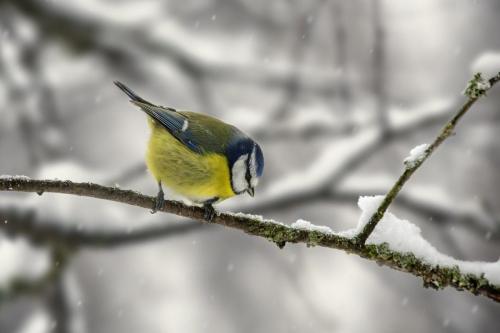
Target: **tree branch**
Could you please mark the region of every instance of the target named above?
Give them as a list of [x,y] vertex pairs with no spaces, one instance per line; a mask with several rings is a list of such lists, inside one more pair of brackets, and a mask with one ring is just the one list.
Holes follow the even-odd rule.
[[0,305],[4,302],[12,299],[20,295],[31,294],[36,294],[41,292],[51,285],[54,281],[58,279],[64,270],[69,259],[72,253],[69,249],[63,246],[58,245],[56,246],[52,246],[51,251],[51,260],[49,269],[40,277],[33,279],[28,279],[21,277],[16,277],[4,288],[0,290]]
[[[286,207],[306,201],[321,198],[360,166],[398,139],[418,132],[428,127],[436,125],[447,119],[448,108],[440,109],[435,113],[430,113],[423,116],[416,117],[410,122],[390,127],[390,129],[387,135],[376,134],[375,137],[369,140],[359,140],[359,136],[366,137],[370,136],[370,128],[348,139],[349,151],[342,154],[342,158],[335,163],[330,163],[328,172],[324,172],[324,177],[314,184],[301,182],[301,187],[290,186],[287,175],[276,181],[269,186],[270,190],[263,192],[259,197],[238,206],[238,209],[246,211],[255,211],[264,212],[271,209]],[[315,178],[316,170],[313,170],[316,163],[322,163],[323,157],[320,155],[317,162],[313,162],[311,168],[301,172],[298,176],[293,178],[302,179],[308,179]],[[282,188],[278,194],[274,189],[278,187]],[[342,141],[338,139],[334,144],[338,144]],[[282,186],[282,182],[289,185]],[[332,148],[328,147],[326,153]]]
[[[461,273],[457,267],[435,267],[409,253],[401,253],[391,250],[386,243],[377,245],[372,244],[366,245],[360,244],[354,239],[331,233],[326,233],[314,230],[303,230],[270,220],[264,220],[257,216],[240,214],[220,213],[214,218],[213,223],[240,230],[250,235],[262,237],[281,245],[287,243],[304,243],[310,246],[320,246],[342,250],[403,272],[410,273],[423,279],[426,287],[441,288],[451,286],[459,290],[466,290],[474,294],[481,294],[500,303],[500,287],[492,284],[482,276]],[[2,177],[0,181],[0,191],[33,192],[39,193],[44,192],[62,193],[108,200],[148,209],[153,208],[155,197],[146,196],[133,191],[103,186],[91,183],[75,183],[70,181],[48,180],[36,180],[25,177]],[[200,207],[190,206],[174,201],[165,201],[165,207],[160,211],[203,221],[204,210]]]
[[415,172],[429,157],[448,137],[452,135],[455,127],[458,122],[464,115],[480,97],[485,95],[488,89],[489,89],[500,80],[500,73],[490,79],[485,83],[479,72],[469,83],[465,91],[468,99],[449,122],[445,124],[441,131],[432,144],[427,147],[423,155],[412,163],[408,164],[402,174],[387,194],[375,213],[372,216],[362,230],[356,237],[356,241],[360,244],[365,244],[366,241],[384,215],[390,205],[394,200],[404,185],[411,177]]
[[[10,235],[23,235],[33,241],[42,243],[65,242],[74,247],[90,247],[107,248],[132,244],[174,236],[192,231],[203,226],[197,223],[154,226],[149,225],[132,231],[113,231],[95,230],[91,231],[77,230],[65,227],[65,221],[49,219],[41,220],[33,209],[27,210],[17,206],[6,206],[0,209],[0,217],[8,221],[8,225],[0,223],[0,227]],[[380,137],[375,141],[371,142],[351,156],[344,158],[341,162],[340,167],[332,167],[332,175],[319,183],[321,185],[312,192],[302,189],[295,191],[285,191],[286,195],[267,195],[265,192],[255,200],[229,208],[236,210],[265,212],[266,210],[287,207],[296,203],[306,204],[314,200],[329,198],[336,200],[351,201],[357,199],[359,193],[384,193],[370,189],[364,189],[347,195],[335,193],[333,197],[325,193],[334,187],[351,172],[382,149],[399,138],[437,124],[445,120],[447,115],[450,111],[448,106],[444,108],[432,109],[433,112],[414,111],[411,121],[390,128],[391,135]],[[145,174],[144,161],[135,165],[104,181],[104,184],[113,186],[117,183],[122,184],[127,183],[139,175]],[[455,219],[454,216],[445,215],[442,220]],[[308,178],[307,172],[300,178]],[[437,218],[444,216],[437,214]],[[460,217],[457,221],[464,221]]]
[[278,68],[271,68],[267,66],[227,64],[213,62],[205,59],[186,47],[169,40],[155,38],[144,26],[138,26],[128,27],[103,20],[101,18],[79,12],[69,6],[63,6],[59,4],[33,0],[0,0],[0,4],[5,2],[10,4],[32,20],[47,36],[54,37],[62,40],[76,50],[87,50],[98,51],[111,66],[120,67],[139,77],[144,74],[140,67],[141,61],[136,60],[142,52],[149,52],[173,63],[186,74],[194,79],[207,78],[231,82],[239,82],[252,83],[260,86],[281,87],[285,86],[297,78],[301,79],[302,88],[323,95],[328,95],[335,91],[337,78],[333,73],[324,73],[324,70],[308,73],[294,69],[284,72]]
[[[478,74],[469,84],[466,93],[469,98],[459,111],[446,125],[438,137],[427,149],[422,157],[407,167],[405,171],[361,233],[352,239],[332,232],[319,231],[313,228],[306,230],[296,228],[277,222],[250,215],[225,213],[218,214],[212,222],[220,225],[241,230],[251,235],[262,237],[274,242],[281,247],[287,242],[292,243],[304,243],[310,246],[322,246],[341,250],[351,253],[397,270],[410,273],[423,279],[424,286],[436,288],[451,286],[459,290],[466,290],[474,294],[481,294],[500,303],[500,287],[493,284],[485,278],[484,274],[478,275],[460,272],[458,266],[448,267],[434,266],[410,253],[402,253],[390,249],[388,243],[376,244],[365,244],[366,240],[386,212],[387,208],[397,195],[404,184],[418,168],[428,157],[445,139],[451,135],[457,123],[476,101],[492,86],[500,80],[500,73],[485,83]],[[24,177],[5,177],[0,177],[0,191],[33,192],[39,193],[48,192],[68,194],[83,196],[118,202],[148,209],[153,207],[155,199],[130,190],[122,190],[115,187],[106,187],[98,184],[53,180],[35,180]],[[162,211],[203,221],[204,211],[201,207],[190,206],[174,201],[167,201]],[[108,237],[95,242],[99,244],[110,241]]]
[[20,211],[18,207],[0,209],[0,220],[7,223],[0,223],[0,229],[4,231],[7,235],[23,235],[35,243],[54,245],[63,245],[72,249],[76,249],[81,247],[90,248],[113,248],[148,241],[152,241],[180,235],[188,233],[192,231],[201,229],[204,225],[194,222],[179,223],[164,225],[153,226],[149,225],[133,231],[93,230],[87,230],[71,229],[51,220],[42,220],[36,216],[36,212],[32,211]]
[[[407,193],[402,193],[398,195],[398,199],[394,204],[411,212],[420,216],[424,219],[428,219],[432,216],[432,223],[439,227],[450,226],[466,228],[467,232],[474,233],[480,239],[486,239],[490,241],[500,241],[500,236],[497,226],[486,226],[485,222],[492,224],[498,220],[492,217],[486,221],[486,212],[476,212],[468,210],[460,211],[451,211],[449,206],[437,204],[435,205],[418,199]],[[373,196],[383,192],[383,189],[368,188],[364,190],[353,190],[347,189],[333,190],[322,199],[351,203],[359,198],[359,192],[364,195]]]

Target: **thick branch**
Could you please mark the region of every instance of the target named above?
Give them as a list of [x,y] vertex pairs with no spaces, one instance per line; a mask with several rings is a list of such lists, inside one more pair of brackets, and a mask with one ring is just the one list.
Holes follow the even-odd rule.
[[[40,219],[32,209],[26,210],[16,206],[7,207],[0,209],[0,219],[7,220],[7,224],[0,223],[0,227],[10,235],[22,235],[36,242],[47,243],[57,243],[64,242],[73,247],[90,247],[107,248],[132,244],[175,236],[196,230],[204,225],[196,223],[190,224],[186,223],[170,225],[147,226],[130,231],[80,230],[65,226],[64,221]],[[305,191],[292,192],[288,191],[285,196],[269,196],[264,193],[256,200],[231,208],[235,210],[254,211],[264,212],[271,208],[275,209],[280,207],[289,206],[296,202],[306,204],[314,200],[329,198],[336,200],[356,200],[359,193],[382,193],[373,189],[356,191],[347,195],[337,193],[333,196],[325,194],[347,175],[346,171],[351,171],[392,142],[401,137],[434,125],[445,120],[449,110],[443,109],[435,112],[403,126],[399,125],[391,129],[391,135],[382,137],[370,143],[353,156],[344,159],[340,168],[334,168],[336,174],[320,183],[325,185],[317,188],[312,192]],[[123,184],[146,171],[143,161],[133,166],[116,176],[105,181],[105,185]],[[435,217],[444,220],[465,221],[459,217],[441,214],[434,214]],[[469,219],[466,223],[470,224]]]
[[384,215],[390,205],[394,200],[404,185],[411,177],[415,172],[429,157],[448,137],[452,135],[455,127],[458,122],[464,115],[481,96],[485,95],[486,91],[500,80],[500,72],[497,75],[489,79],[487,88],[483,88],[477,84],[482,83],[480,75],[475,77],[469,84],[469,86],[473,86],[476,91],[472,94],[467,95],[469,98],[462,106],[454,116],[443,128],[432,144],[428,146],[422,158],[418,159],[412,164],[407,166],[402,174],[387,194],[375,213],[373,215],[360,233],[356,237],[358,244],[365,244],[366,241]]
[[[313,230],[300,230],[277,222],[264,220],[259,217],[240,214],[221,213],[213,219],[213,223],[240,230],[251,235],[262,237],[281,245],[287,242],[292,243],[304,243],[311,246],[322,246],[341,250],[351,253],[397,270],[410,273],[423,279],[425,286],[440,288],[451,286],[459,290],[467,290],[474,294],[480,294],[500,302],[500,287],[493,285],[483,277],[470,274],[463,274],[457,268],[435,267],[409,253],[401,253],[390,250],[386,244],[376,245],[362,245],[349,238],[330,233],[324,233]],[[49,192],[69,194],[97,198],[149,209],[153,207],[154,198],[133,191],[103,186],[91,183],[74,183],[70,181],[46,180],[34,180],[23,177],[5,177],[0,179],[0,191],[30,192]],[[162,211],[203,221],[204,210],[200,207],[188,206],[182,203],[174,201],[167,201]]]

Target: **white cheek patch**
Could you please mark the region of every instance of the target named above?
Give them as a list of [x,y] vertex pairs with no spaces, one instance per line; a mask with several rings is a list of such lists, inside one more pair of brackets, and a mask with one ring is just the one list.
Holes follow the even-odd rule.
[[251,178],[250,183],[250,184],[254,189],[258,184],[259,180],[257,176],[257,170],[256,151],[256,147],[254,144],[250,158],[249,169]]
[[246,179],[247,164],[248,154],[243,155],[233,164],[231,172],[232,174],[232,186],[235,193],[239,193],[245,191],[248,187]]

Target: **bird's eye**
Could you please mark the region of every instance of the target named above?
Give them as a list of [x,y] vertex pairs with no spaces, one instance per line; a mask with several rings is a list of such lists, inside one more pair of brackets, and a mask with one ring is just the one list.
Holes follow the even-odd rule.
[[245,176],[246,181],[249,187],[251,186],[251,177],[250,168],[248,164],[247,165]]

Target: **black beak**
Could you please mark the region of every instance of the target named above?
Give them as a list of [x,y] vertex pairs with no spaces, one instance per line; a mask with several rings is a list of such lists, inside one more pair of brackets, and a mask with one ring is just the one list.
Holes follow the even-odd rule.
[[247,189],[247,193],[252,197],[254,197],[255,191],[256,190],[252,187],[251,187]]

